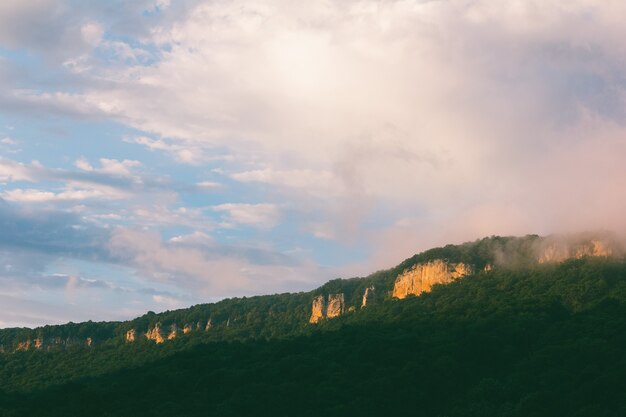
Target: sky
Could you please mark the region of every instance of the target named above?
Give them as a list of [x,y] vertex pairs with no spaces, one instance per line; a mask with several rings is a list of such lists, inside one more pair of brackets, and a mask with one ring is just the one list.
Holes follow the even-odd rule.
[[603,229],[625,232],[626,190],[626,3],[621,0],[539,0],[325,1],[297,2],[282,0],[3,0],[0,4],[0,327],[29,326],[91,320],[125,320],[142,314],[234,297],[310,290],[332,278],[368,275],[431,247],[497,235],[543,234]]

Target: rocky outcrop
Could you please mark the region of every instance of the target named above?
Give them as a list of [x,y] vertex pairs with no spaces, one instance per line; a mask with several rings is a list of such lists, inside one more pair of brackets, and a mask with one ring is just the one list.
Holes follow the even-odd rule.
[[584,241],[573,241],[565,239],[557,240],[553,240],[547,239],[545,243],[539,248],[537,255],[537,261],[540,263],[555,263],[562,262],[569,259],[579,259],[585,257],[609,257],[613,255],[615,251],[612,243],[607,240],[597,239],[591,239]]
[[430,292],[434,284],[446,284],[463,277],[474,273],[474,268],[470,265],[462,263],[450,263],[441,259],[437,259],[426,263],[416,265],[400,274],[395,281],[392,296],[397,298],[402,299],[411,294],[418,295],[424,292]]
[[13,351],[27,351],[32,349],[37,350],[42,350],[51,351],[60,348],[65,348],[73,346],[91,346],[93,342],[91,336],[86,339],[81,339],[74,337],[60,338],[62,337],[44,338],[42,335],[35,338],[17,342]]
[[134,342],[136,339],[136,331],[135,329],[131,329],[127,331],[125,335],[125,340],[127,343],[130,342]]
[[212,322],[212,318],[209,318],[205,327],[205,331],[207,331],[211,329],[213,327]]
[[345,302],[345,298],[343,293],[339,293],[335,294],[328,294],[327,300],[322,294],[314,298],[312,304],[312,313],[309,320],[309,323],[316,323],[325,318],[330,318],[337,317],[345,313],[346,309]]
[[22,342],[20,342],[18,343],[15,350],[18,351],[26,351],[30,349],[32,343],[30,339],[27,340]]
[[374,294],[375,288],[374,286],[370,286],[365,289],[362,300],[361,308],[365,307],[369,304],[371,304]]
[[325,296],[321,295],[313,299],[312,306],[312,313],[308,323],[316,323],[320,320],[326,316],[326,302],[324,297]]
[[170,326],[170,331],[167,337],[167,340],[171,340],[176,338],[178,334],[178,329],[176,324],[175,323]]
[[345,312],[345,302],[343,293],[337,294],[328,294],[328,301],[327,308],[326,317],[329,318],[337,317],[341,315]]
[[193,329],[192,325],[190,324],[185,324],[183,328],[183,334],[187,334],[191,332]]
[[145,335],[148,340],[152,340],[156,343],[158,344],[163,343],[165,339],[164,340],[163,334],[160,323],[158,323],[151,329],[149,329]]

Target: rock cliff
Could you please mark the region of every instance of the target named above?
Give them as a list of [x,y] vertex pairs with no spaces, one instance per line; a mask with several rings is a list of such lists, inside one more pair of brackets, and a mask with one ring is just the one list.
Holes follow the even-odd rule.
[[375,287],[374,286],[370,286],[365,289],[362,300],[361,308],[366,307],[372,301],[375,289]]
[[341,315],[345,312],[345,301],[343,292],[338,294],[329,294],[327,308],[326,317],[329,318],[337,317]]
[[312,306],[312,313],[308,323],[316,323],[320,320],[326,316],[326,302],[324,296],[320,295],[313,299]]
[[557,240],[546,239],[544,243],[539,249],[537,255],[537,261],[540,263],[555,263],[562,262],[568,259],[578,259],[589,256],[600,257],[610,257],[615,253],[614,244],[608,240],[598,239],[594,239],[579,241],[571,241],[563,239]]
[[332,318],[337,317],[345,313],[346,309],[345,304],[345,298],[343,293],[339,293],[335,294],[328,294],[327,300],[322,294],[314,298],[312,304],[312,313],[309,320],[309,323],[315,323],[324,318]]
[[157,323],[152,329],[148,329],[147,333],[145,335],[148,340],[152,340],[156,343],[158,344],[163,343],[165,339],[164,340],[163,334],[160,323]]
[[[85,339],[81,339],[74,337],[61,338],[61,337],[48,338],[44,339],[45,338],[40,336],[33,339],[28,339],[17,342],[13,351],[27,351],[32,349],[37,350],[43,350],[50,351],[59,348],[64,348],[74,346],[84,346],[91,347],[93,343],[93,339],[89,337]],[[0,353],[6,352],[5,348],[0,349]]]
[[171,340],[176,338],[178,334],[178,328],[176,324],[175,323],[170,326],[170,331],[167,337],[167,340]]
[[416,265],[400,274],[395,281],[392,296],[401,299],[406,297],[410,294],[418,295],[424,292],[430,292],[433,285],[450,283],[454,280],[474,273],[474,268],[470,265],[462,263],[450,263],[440,259]]
[[128,342],[134,342],[136,339],[136,330],[134,329],[130,329],[132,330],[128,330],[125,335],[125,341]]

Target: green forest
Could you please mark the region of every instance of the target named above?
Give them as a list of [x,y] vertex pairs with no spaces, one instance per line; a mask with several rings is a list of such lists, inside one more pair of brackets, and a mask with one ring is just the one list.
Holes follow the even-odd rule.
[[[384,415],[450,417],[473,416],[586,416],[593,417],[626,415],[626,262],[622,259],[585,257],[556,264],[531,263],[528,254],[535,237],[518,238],[490,238],[462,245],[434,249],[412,257],[395,268],[360,278],[331,281],[313,292],[233,299],[160,314],[150,313],[129,322],[72,324],[34,329],[7,329],[0,331],[0,341],[6,348],[25,337],[42,336],[78,340],[93,337],[92,348],[74,342],[62,348],[11,352],[0,355],[0,416],[15,416],[379,416]],[[399,300],[388,297],[396,275],[413,264],[439,258],[473,263],[480,272],[446,285],[436,285],[432,292]],[[314,325],[307,323],[314,295],[344,291],[347,306],[357,305],[365,287],[376,286],[376,299],[366,307]],[[144,338],[126,344],[123,334],[132,327],[142,331],[157,323],[205,323],[210,318],[214,324],[210,331],[196,331],[158,345]],[[486,272],[479,268],[495,261],[493,248],[508,248],[508,262]]]

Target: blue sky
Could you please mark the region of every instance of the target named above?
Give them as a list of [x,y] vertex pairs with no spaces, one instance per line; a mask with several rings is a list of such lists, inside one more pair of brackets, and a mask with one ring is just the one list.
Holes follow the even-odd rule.
[[0,327],[29,326],[70,321],[128,319],[149,310],[161,311],[235,296],[309,290],[332,278],[358,276],[394,265],[412,254],[437,245],[476,239],[487,235],[568,232],[602,228],[624,232],[626,136],[626,30],[620,18],[626,14],[624,2],[580,0],[575,2],[517,0],[373,1],[310,2],[296,6],[287,1],[141,0],[137,1],[11,0],[0,3],[0,306]]

